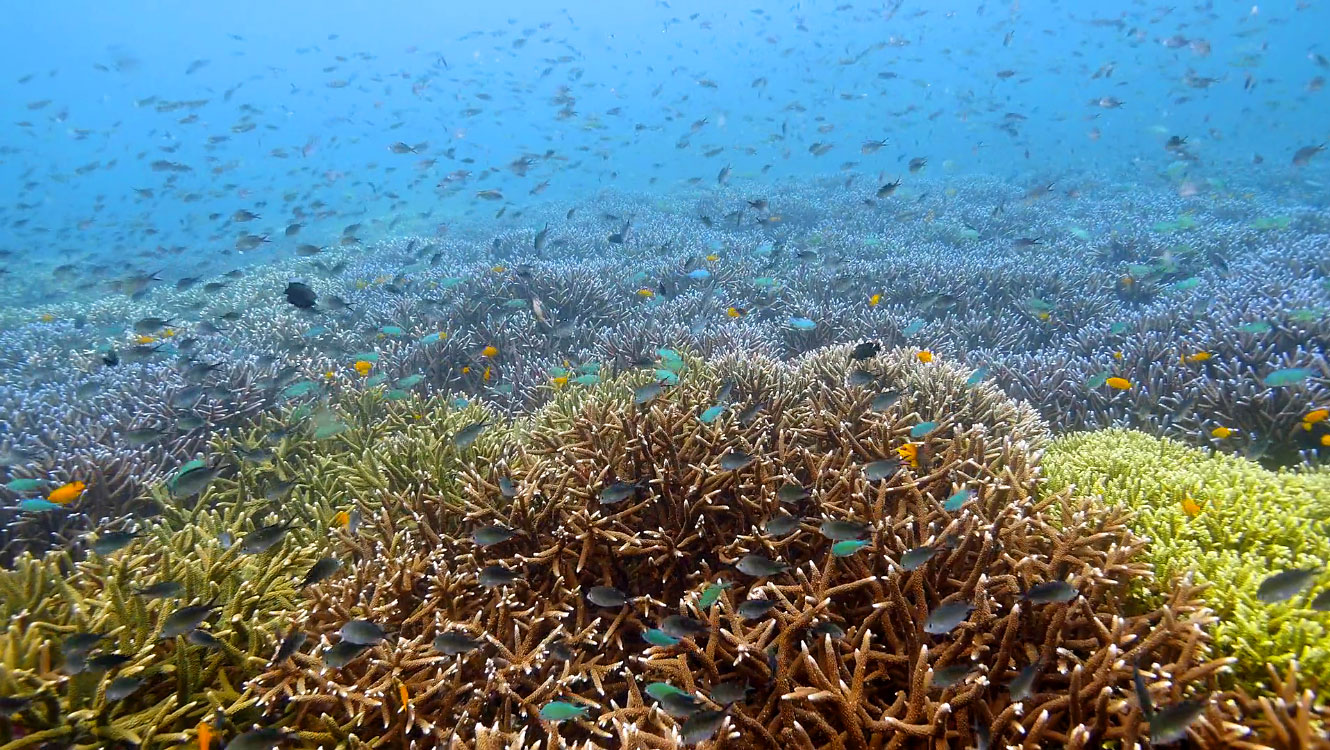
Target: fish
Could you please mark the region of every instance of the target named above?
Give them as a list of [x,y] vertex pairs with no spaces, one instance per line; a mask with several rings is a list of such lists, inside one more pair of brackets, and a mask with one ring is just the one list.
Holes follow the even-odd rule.
[[738,614],[748,620],[755,620],[763,618],[777,605],[777,602],[765,599],[747,599],[739,604],[737,608]]
[[280,543],[295,522],[288,521],[259,528],[245,536],[241,541],[241,554],[249,555],[262,554]]
[[183,635],[197,627],[209,618],[218,609],[215,603],[189,606],[174,610],[163,622],[159,639],[168,639]]
[[1125,378],[1117,376],[1110,376],[1103,382],[1114,390],[1128,390],[1132,388],[1132,383]]
[[284,293],[288,303],[300,309],[311,309],[315,307],[317,300],[317,295],[311,287],[301,282],[289,282]]
[[149,599],[164,598],[174,598],[184,591],[184,586],[177,581],[163,581],[135,590],[135,595]]
[[663,387],[661,383],[657,382],[652,382],[634,389],[633,402],[638,405],[646,404],[658,396],[663,392]]
[[453,445],[459,450],[465,450],[470,447],[484,430],[491,423],[483,421],[468,425],[457,432],[452,439]]
[[874,461],[864,465],[863,470],[864,477],[869,481],[880,481],[884,479],[888,479],[896,475],[903,465],[901,460],[897,459],[881,459],[883,460]]
[[1291,164],[1296,167],[1303,167],[1310,163],[1311,159],[1326,148],[1325,144],[1303,146],[1296,150],[1291,160]]
[[969,602],[964,600],[958,600],[941,605],[933,610],[925,621],[924,632],[935,635],[940,635],[948,633],[966,620],[973,609],[973,605]]
[[788,570],[789,565],[774,561],[760,555],[750,553],[743,556],[734,566],[741,572],[754,577],[768,577],[778,575]]
[[1079,593],[1077,589],[1066,581],[1056,580],[1034,585],[1023,594],[1022,598],[1035,604],[1056,603],[1066,603],[1075,598]]
[[700,621],[683,615],[670,615],[661,623],[660,630],[673,637],[680,638],[692,637],[708,631],[708,626]]
[[345,667],[371,647],[367,645],[354,643],[343,640],[331,646],[323,651],[322,656],[325,665],[338,669]]
[[50,502],[62,505],[66,505],[79,498],[87,490],[87,485],[81,481],[74,481],[65,484],[55,489],[45,498]]
[[628,595],[624,592],[611,586],[594,586],[587,592],[587,599],[597,606],[612,609],[624,606],[628,601]]
[[877,356],[881,349],[880,343],[871,341],[865,341],[855,346],[850,355],[851,361],[863,361]]
[[1323,570],[1320,566],[1285,570],[1267,577],[1258,586],[1256,596],[1259,601],[1268,604],[1278,603],[1292,598],[1313,583]]
[[1008,685],[1008,690],[1012,701],[1023,701],[1033,696],[1033,688],[1040,671],[1041,663],[1037,661],[1022,669],[1018,674]]
[[630,483],[620,481],[603,488],[598,497],[602,505],[612,505],[620,503],[633,496],[640,485],[639,482]]
[[870,409],[874,411],[885,411],[900,401],[902,395],[901,391],[891,390],[880,393],[874,397],[870,403]]
[[456,656],[474,650],[485,642],[480,639],[473,638],[463,632],[455,631],[447,631],[436,636],[432,642],[433,648],[449,656]]
[[777,537],[782,537],[792,532],[800,526],[801,520],[799,517],[784,513],[780,513],[767,520],[762,529],[766,534]]
[[262,727],[251,729],[238,735],[229,741],[223,750],[271,750],[292,740],[296,736],[281,729],[273,727]]
[[717,733],[725,722],[727,715],[725,711],[703,710],[694,714],[686,720],[680,730],[684,743],[690,745],[694,745],[712,739]]
[[964,662],[939,668],[934,668],[931,681],[933,686],[945,689],[959,683],[962,679],[973,671],[975,667],[973,663]]
[[708,695],[714,702],[722,706],[727,706],[744,701],[752,688],[746,681],[736,680],[728,680],[713,685],[709,691]]
[[832,541],[846,541],[860,539],[868,534],[870,529],[865,523],[843,520],[831,519],[820,524],[819,530],[823,536]]
[[271,663],[273,665],[281,664],[297,652],[304,644],[307,640],[307,635],[303,632],[297,630],[293,627],[282,639],[275,654]]
[[94,551],[102,555],[108,555],[125,547],[137,536],[136,532],[115,531],[99,532],[96,539],[92,541],[91,546]]
[[777,491],[776,495],[778,500],[783,503],[790,504],[794,504],[811,497],[811,494],[803,486],[792,483],[785,483]]
[[330,557],[324,557],[315,562],[309,569],[300,584],[301,588],[319,583],[329,578],[342,568],[342,563],[337,559]]
[[498,524],[493,524],[477,528],[472,534],[472,540],[478,546],[483,548],[499,544],[515,536],[516,532],[509,528]]
[[124,676],[118,676],[109,683],[105,690],[105,696],[108,701],[118,701],[129,697],[139,690],[145,681],[141,678]]
[[744,468],[751,464],[755,460],[753,456],[739,451],[732,450],[722,455],[719,460],[719,465],[722,470],[729,471],[736,471]]
[[871,543],[866,540],[845,540],[833,544],[831,548],[831,552],[834,557],[847,557],[852,555]]
[[225,647],[222,641],[209,632],[201,629],[196,628],[186,633],[185,638],[190,644],[213,650],[219,650]]
[[901,556],[900,564],[905,571],[910,572],[920,567],[929,561],[937,554],[942,551],[941,548],[933,546],[920,546],[907,551]]
[[374,645],[383,641],[387,635],[381,626],[371,621],[363,619],[355,619],[347,622],[340,628],[339,632],[343,641],[355,644],[367,646]]
[[589,708],[562,701],[554,701],[543,705],[539,712],[539,717],[543,720],[557,723],[583,717],[588,713]]
[[493,564],[481,569],[478,575],[479,584],[487,588],[493,588],[513,583],[521,578],[519,573],[498,564]]

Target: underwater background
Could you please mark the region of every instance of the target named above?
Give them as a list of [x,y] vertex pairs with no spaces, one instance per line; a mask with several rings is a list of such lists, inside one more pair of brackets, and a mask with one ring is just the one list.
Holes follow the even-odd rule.
[[1327,747],[1330,664],[1330,163],[1324,86],[1330,6],[1318,0],[1273,4],[807,2],[724,5],[657,0],[631,3],[71,3],[9,7],[0,39],[0,609],[0,748],[533,747],[654,748]]

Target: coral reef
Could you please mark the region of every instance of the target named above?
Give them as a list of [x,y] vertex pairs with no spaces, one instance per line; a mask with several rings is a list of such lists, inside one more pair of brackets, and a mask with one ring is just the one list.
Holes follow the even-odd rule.
[[[311,586],[298,611],[315,647],[271,668],[249,684],[264,707],[322,743],[518,744],[574,742],[597,746],[673,747],[685,721],[668,717],[647,683],[664,682],[691,694],[689,712],[728,707],[717,747],[921,746],[928,742],[974,743],[977,731],[1001,743],[1084,745],[1144,739],[1143,717],[1131,700],[1132,663],[1139,663],[1157,705],[1201,698],[1227,660],[1208,656],[1209,614],[1194,588],[1180,584],[1164,606],[1131,615],[1118,608],[1130,581],[1151,575],[1124,515],[1059,496],[1036,500],[1033,458],[1048,432],[1033,413],[986,384],[968,385],[970,370],[900,352],[850,363],[850,347],[834,347],[790,367],[761,357],[723,359],[710,366],[663,351],[652,369],[558,396],[524,426],[521,448],[506,458],[468,464],[459,495],[446,480],[382,502],[352,540],[355,562],[337,584]],[[1241,746],[1249,732],[1217,702],[1190,729],[1207,746]],[[339,660],[347,621],[369,620],[390,635]],[[747,684],[741,695],[711,700],[733,679]],[[757,598],[769,602],[752,618],[739,605]],[[958,620],[939,626],[940,614],[965,608]],[[1049,586],[1067,595],[1041,599]]]
[[[1318,693],[1330,684],[1330,614],[1312,609],[1310,600],[1330,582],[1323,568],[1330,555],[1330,471],[1269,471],[1246,459],[1217,455],[1135,431],[1104,430],[1064,436],[1054,441],[1042,462],[1050,493],[1066,490],[1100,496],[1106,505],[1131,511],[1133,530],[1150,541],[1145,553],[1157,570],[1155,580],[1137,587],[1138,596],[1152,604],[1168,597],[1171,585],[1180,580],[1206,584],[1202,598],[1218,617],[1213,630],[1217,652],[1237,656],[1233,674],[1241,684],[1257,693],[1276,692],[1266,665],[1282,673],[1296,662],[1303,684]],[[1309,566],[1323,571],[1305,594],[1277,604],[1259,601],[1257,590],[1263,580],[1279,571]]]

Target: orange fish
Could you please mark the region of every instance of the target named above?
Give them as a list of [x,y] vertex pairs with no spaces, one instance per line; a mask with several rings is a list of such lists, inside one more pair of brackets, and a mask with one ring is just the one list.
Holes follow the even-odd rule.
[[214,731],[211,724],[206,719],[199,722],[196,728],[199,750],[210,750],[215,738]]
[[74,481],[61,486],[50,493],[47,501],[59,504],[68,504],[82,495],[86,488],[86,484],[81,481]]
[[1310,425],[1324,421],[1330,416],[1330,409],[1320,408],[1307,413],[1302,419],[1305,427],[1309,428]]
[[368,375],[373,366],[372,362],[365,360],[358,360],[353,365],[354,368],[362,378]]
[[914,354],[917,360],[923,363],[930,363],[933,361],[934,357],[933,353],[928,350],[922,350]]
[[483,372],[482,377],[483,382],[489,382],[491,378],[492,374],[491,368],[488,366],[486,366]]
[[1195,517],[1200,513],[1201,507],[1194,499],[1189,496],[1184,496],[1181,503],[1183,511],[1190,517]]
[[738,318],[747,314],[747,310],[743,308],[731,306],[732,307],[727,308],[727,315],[732,318]]
[[1110,377],[1105,382],[1110,387],[1117,390],[1129,390],[1132,386],[1130,381],[1121,377]]
[[493,345],[488,345],[482,350],[481,354],[482,356],[491,358],[496,356],[500,353],[497,347]]
[[399,697],[402,707],[406,707],[410,704],[409,693],[405,685],[399,682],[398,689]]
[[869,303],[870,307],[875,307],[880,303],[882,299],[882,295],[879,293],[877,293],[872,295],[869,299]]
[[637,295],[644,298],[649,299],[653,298],[655,296],[655,292],[653,290],[646,288],[641,288],[636,291]]
[[1211,353],[1204,351],[1200,351],[1184,357],[1184,363],[1197,363],[1206,361],[1213,357]]
[[914,443],[908,443],[897,448],[896,451],[903,461],[913,468],[918,468],[919,464],[918,453],[920,444]]
[[340,510],[333,516],[332,523],[333,526],[339,528],[345,528],[349,526],[350,518],[349,512],[345,510]]

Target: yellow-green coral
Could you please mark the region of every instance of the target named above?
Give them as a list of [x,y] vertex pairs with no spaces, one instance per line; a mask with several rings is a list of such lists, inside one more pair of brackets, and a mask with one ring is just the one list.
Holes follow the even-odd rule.
[[[1048,450],[1043,465],[1051,492],[1074,485],[1076,493],[1101,495],[1106,503],[1126,506],[1135,513],[1133,528],[1150,539],[1149,553],[1162,585],[1188,574],[1209,585],[1204,597],[1220,618],[1215,628],[1215,647],[1239,659],[1234,672],[1240,682],[1259,691],[1269,690],[1267,663],[1282,671],[1296,659],[1305,685],[1315,689],[1330,685],[1330,614],[1309,609],[1310,597],[1330,585],[1330,573],[1324,573],[1308,592],[1285,603],[1265,604],[1255,598],[1260,581],[1276,572],[1296,567],[1325,567],[1330,553],[1330,471],[1269,471],[1250,461],[1189,448],[1180,443],[1132,431],[1106,430],[1059,437]],[[1164,593],[1145,589],[1137,593],[1148,603],[1156,603]]]

